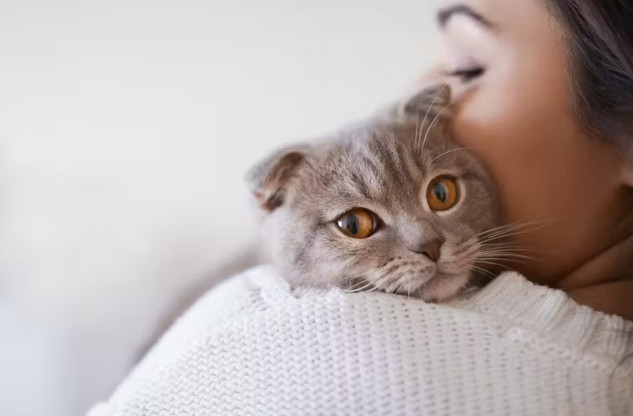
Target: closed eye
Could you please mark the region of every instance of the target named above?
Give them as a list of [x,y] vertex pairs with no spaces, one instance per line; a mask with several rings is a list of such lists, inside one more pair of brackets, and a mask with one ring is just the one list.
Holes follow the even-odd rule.
[[468,82],[473,80],[481,76],[485,73],[485,69],[480,66],[472,66],[474,67],[459,68],[455,70],[447,72],[446,76],[447,75],[451,77],[455,77],[459,78],[463,82]]

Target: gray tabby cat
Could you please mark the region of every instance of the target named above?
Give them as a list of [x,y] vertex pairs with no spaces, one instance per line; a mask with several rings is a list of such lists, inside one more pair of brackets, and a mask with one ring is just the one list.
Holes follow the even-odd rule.
[[442,301],[452,298],[483,274],[494,275],[497,257],[492,257],[496,247],[502,246],[496,231],[500,223],[498,198],[492,180],[480,163],[452,140],[446,127],[449,119],[450,90],[445,84],[423,90],[405,103],[318,144],[297,146],[275,153],[250,172],[251,189],[264,213],[263,225],[264,245],[282,274],[292,285],[324,288],[339,287],[351,290],[377,290],[417,297],[427,301]]

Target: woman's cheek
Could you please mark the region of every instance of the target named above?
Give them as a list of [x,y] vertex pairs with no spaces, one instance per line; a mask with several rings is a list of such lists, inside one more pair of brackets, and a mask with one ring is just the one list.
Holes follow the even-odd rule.
[[[611,196],[605,195],[601,185],[615,175],[608,163],[609,157],[598,157],[605,152],[582,133],[566,103],[556,94],[551,97],[542,95],[545,88],[526,91],[506,86],[504,95],[482,86],[475,89],[457,106],[452,126],[456,140],[478,156],[488,168],[497,182],[506,222],[533,220],[551,221],[550,225],[532,233],[519,236],[515,242],[539,250],[541,263],[549,265],[547,270],[540,270],[538,265],[528,265],[520,271],[535,277],[542,276],[545,284],[550,277],[567,272],[590,254],[595,247],[586,241],[595,234],[591,225],[600,225],[601,208],[596,201],[608,200]],[[582,195],[595,195],[589,202]],[[604,244],[599,238],[593,237],[597,244]],[[595,178],[595,172],[600,172],[600,178]]]

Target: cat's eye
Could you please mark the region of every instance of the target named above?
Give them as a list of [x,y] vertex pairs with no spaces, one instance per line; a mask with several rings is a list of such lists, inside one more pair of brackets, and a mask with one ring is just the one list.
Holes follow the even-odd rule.
[[459,200],[459,196],[458,187],[455,179],[447,176],[443,176],[434,179],[429,185],[426,194],[426,198],[430,209],[437,212],[446,211],[454,207]]
[[380,222],[379,218],[375,214],[368,210],[361,208],[355,208],[340,216],[336,221],[337,226],[346,236],[358,239],[365,239],[370,237],[378,230]]

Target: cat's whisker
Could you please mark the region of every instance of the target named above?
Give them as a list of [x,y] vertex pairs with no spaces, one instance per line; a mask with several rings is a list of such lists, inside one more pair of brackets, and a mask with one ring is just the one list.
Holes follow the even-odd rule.
[[[503,269],[510,269],[510,266],[501,262],[520,263],[536,260],[531,254],[536,254],[536,251],[527,247],[519,246],[515,246],[510,243],[491,243],[485,244],[477,240],[470,239],[460,247],[460,250],[452,254],[457,258],[467,259],[474,257],[472,260],[475,264],[500,267]],[[510,227],[515,228],[525,225],[515,224]],[[509,228],[507,225],[502,228]]]
[[397,281],[400,279],[397,279],[395,283],[394,281],[395,286],[392,293],[397,294],[399,294],[401,289],[402,289],[402,283]]
[[508,246],[504,246],[502,245],[493,247],[485,244],[481,244],[479,252],[492,253],[502,252],[505,253],[517,253],[521,254],[521,253],[525,254],[530,252],[530,250],[516,249],[512,247]]
[[533,229],[531,230],[508,231],[507,232],[492,236],[487,236],[479,241],[483,244],[495,241],[506,239],[510,237],[528,234],[534,232],[532,231],[536,231]]
[[490,256],[497,256],[501,255],[511,257],[531,259],[533,260],[534,258],[535,257],[524,254],[510,251],[500,250],[481,250],[479,253],[481,257]]
[[489,265],[496,266],[506,269],[509,269],[509,267],[500,263],[492,261],[484,260],[480,260],[482,259],[478,260],[474,263],[481,264],[485,264]]
[[481,251],[479,256],[487,256],[502,255],[515,258],[519,258],[523,259],[534,260],[539,256],[534,253],[529,253],[518,251],[501,251],[503,252],[495,251]]
[[452,102],[449,102],[446,106],[439,111],[427,129],[426,133],[422,142],[422,147],[420,153],[421,154],[423,153],[424,147],[429,134],[432,128],[435,123],[446,109],[452,105]]
[[471,266],[472,269],[490,278],[493,278],[498,277],[495,274],[486,269],[476,266]]
[[486,261],[490,260],[506,262],[517,263],[522,264],[534,262],[535,260],[531,258],[514,257],[500,256],[485,256],[487,257],[482,257],[477,260],[480,261]]
[[399,281],[399,276],[393,276],[389,285],[385,288],[385,292],[390,293],[397,293],[397,291],[401,284]]
[[395,287],[392,293],[401,294],[406,282],[404,279],[405,274],[400,274],[400,275],[396,277],[394,282],[395,286]]
[[461,151],[474,150],[474,148],[470,148],[462,147],[464,148],[460,148],[452,149],[441,154],[437,156],[430,161],[430,164],[434,163],[437,160],[442,157],[452,153],[454,152]]
[[531,261],[519,259],[511,259],[513,260],[505,259],[497,259],[498,261],[507,262],[510,264],[504,267],[509,270],[514,270],[512,269],[518,265],[523,265],[530,264],[533,262]]
[[[416,120],[415,139],[416,146],[415,147],[417,153],[417,141],[419,136],[420,124],[420,119],[419,114]],[[417,154],[415,155],[418,157],[421,155]]]
[[527,255],[532,254],[536,255],[540,253],[540,251],[535,249],[527,248],[521,248],[503,245],[501,244],[493,245],[495,246],[484,244],[486,245],[482,245],[482,248],[487,251],[503,250],[506,252],[522,254],[526,254]]
[[497,278],[495,277],[497,276],[493,273],[483,268],[476,266],[472,265],[471,268],[476,271],[491,279]]
[[537,251],[534,248],[526,245],[518,245],[514,243],[510,242],[506,243],[507,242],[496,242],[485,244],[481,244],[481,241],[480,243],[481,245],[487,247],[495,247],[510,248],[520,250],[533,251]]
[[483,245],[491,245],[488,243],[499,244],[512,244],[509,242],[500,242],[516,236],[522,235],[529,234],[535,231],[543,228],[543,226],[539,227],[535,227],[528,229],[520,229],[508,230],[491,235],[486,235],[480,238],[480,243]]
[[491,229],[478,234],[475,236],[479,238],[483,241],[491,241],[512,235],[532,232],[547,226],[554,222],[551,220],[535,220],[531,221],[519,221],[509,224]]
[[510,252],[501,252],[503,253],[495,252],[480,252],[476,259],[488,259],[492,260],[492,259],[515,260],[526,260],[531,262],[536,260],[537,257],[520,253]]
[[[367,288],[373,285],[372,284],[371,282],[370,282],[359,288],[347,289],[346,288],[345,292],[350,293],[358,293],[363,291]],[[361,282],[357,284],[361,284],[366,283],[362,281]]]
[[378,290],[379,290],[379,286],[377,283],[380,278],[376,279],[372,278],[367,278],[366,280],[370,283],[371,287],[366,291],[369,292],[374,292]]
[[429,107],[428,107],[423,120],[420,126],[420,130],[419,135],[416,135],[415,146],[417,156],[420,157],[423,151],[424,147],[424,141],[420,149],[419,144],[424,126],[427,120],[429,114],[431,110],[434,106],[436,102],[439,97],[444,91],[447,85],[443,85],[441,89],[437,92]]
[[473,241],[472,243],[468,243],[468,242],[459,247],[458,250],[453,253],[453,256],[458,257],[469,257],[476,253],[477,251],[481,249],[482,245],[477,241]]
[[519,255],[523,255],[527,256],[528,255],[521,252],[517,252],[509,249],[507,250],[503,248],[496,248],[492,249],[485,247],[487,246],[482,246],[482,248],[478,251],[478,255],[498,254]]
[[[398,293],[402,294],[404,293],[400,293],[404,290],[404,283],[403,285],[402,283],[398,289]],[[408,294],[408,289],[407,292]]]
[[482,231],[481,233],[477,234],[477,236],[488,234],[493,234],[499,231],[503,231],[508,229],[523,228],[523,227],[535,224],[540,224],[544,222],[549,222],[545,220],[535,220],[529,221],[523,220],[519,220],[514,222],[502,225],[497,227]]
[[523,234],[530,231],[520,229],[508,229],[504,230],[500,230],[493,233],[488,234],[484,234],[478,237],[480,243],[484,243],[489,242],[500,240],[510,236]]
[[380,276],[372,282],[376,289],[376,290],[385,291],[386,291],[386,284],[383,283],[383,280],[388,280],[388,275],[384,275],[384,274]]

